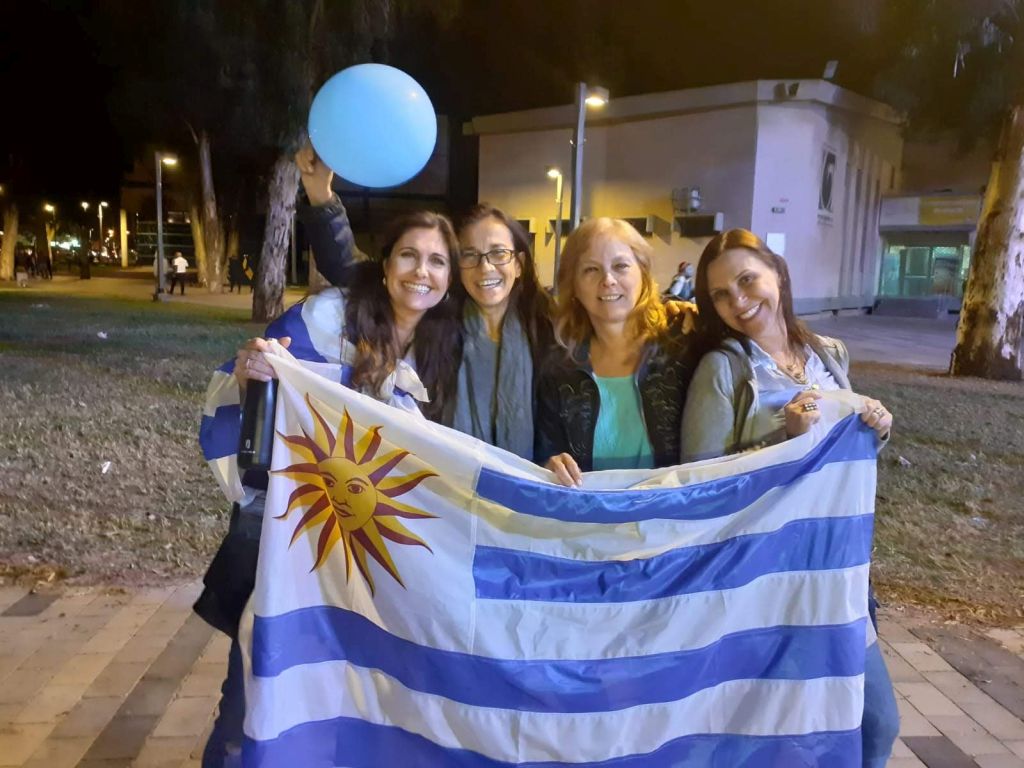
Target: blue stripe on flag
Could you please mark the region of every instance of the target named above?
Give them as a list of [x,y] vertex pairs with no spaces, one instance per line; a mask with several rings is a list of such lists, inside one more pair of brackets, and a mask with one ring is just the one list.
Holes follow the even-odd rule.
[[[302,316],[303,301],[290,308],[266,328],[265,338],[274,338],[291,337],[291,343],[288,349],[298,359],[313,362],[327,362],[326,358],[317,351],[313,344]],[[341,329],[339,328],[339,339],[341,334]]]
[[199,441],[205,460],[209,461],[237,454],[240,432],[241,406],[236,404],[218,407],[212,417],[204,415],[201,421],[199,433]]
[[377,669],[411,689],[475,706],[539,712],[580,712],[613,711],[645,704],[674,701],[730,680],[757,679],[801,680],[859,675],[864,669],[865,618],[843,625],[798,627],[784,626],[756,629],[727,635],[703,648],[633,657],[584,660],[512,660],[491,658],[427,647],[393,635],[359,614],[333,606],[314,606],[271,617],[255,616],[252,639],[252,670],[256,677],[273,677],[294,666],[344,660],[360,667]]
[[228,374],[233,374],[235,364],[235,360],[231,359],[216,369],[217,371]]
[[562,558],[520,550],[479,546],[475,551],[473,570],[477,597],[487,599],[598,603],[630,602],[740,587],[765,574],[792,571],[841,569],[868,563],[871,551],[873,514],[848,517],[803,519],[790,522],[774,532],[736,536],[721,542],[674,549],[647,559],[587,561]]
[[776,736],[749,736],[730,734],[705,734],[685,736],[670,741],[651,753],[610,758],[599,763],[533,762],[513,763],[492,759],[469,750],[443,747],[422,736],[394,726],[375,724],[352,718],[338,718],[301,724],[285,732],[276,739],[259,742],[246,737],[243,747],[243,764],[257,768],[333,768],[339,764],[353,768],[379,768],[383,766],[399,766],[405,768],[635,768],[775,768],[782,766],[789,768],[858,768],[861,764],[861,730]]
[[877,445],[874,431],[865,426],[856,413],[837,424],[820,444],[798,461],[770,466],[743,474],[678,488],[631,491],[584,491],[512,477],[484,466],[475,489],[478,495],[520,513],[571,522],[616,523],[661,519],[708,519],[732,514],[748,506],[769,490],[786,485],[831,463],[877,458]]

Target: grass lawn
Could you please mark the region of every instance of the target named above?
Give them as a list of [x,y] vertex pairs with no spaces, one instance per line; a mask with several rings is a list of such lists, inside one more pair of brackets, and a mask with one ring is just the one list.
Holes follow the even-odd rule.
[[[247,321],[247,312],[199,306],[0,291],[0,568],[12,574],[57,570],[61,576],[87,581],[158,582],[170,577],[193,578],[202,574],[225,529],[228,509],[201,457],[195,437],[202,397],[211,370],[232,355],[241,341],[263,330]],[[874,579],[882,599],[932,607],[957,617],[997,623],[1021,620],[1024,596],[1024,385],[954,379],[890,366],[860,365],[852,373],[858,390],[883,400],[897,416],[897,430],[880,459]]]

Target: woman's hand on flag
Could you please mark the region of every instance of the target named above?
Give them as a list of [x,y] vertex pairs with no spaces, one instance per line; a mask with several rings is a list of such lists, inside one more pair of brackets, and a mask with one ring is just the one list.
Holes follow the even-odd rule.
[[[241,390],[244,391],[248,380],[267,381],[277,377],[273,368],[266,358],[265,353],[271,351],[271,339],[253,338],[248,341],[238,350],[235,361],[234,374]],[[276,340],[282,347],[287,348],[291,342],[291,337],[283,337]]]
[[563,453],[551,457],[545,465],[546,468],[555,474],[556,481],[561,484],[568,487],[581,487],[582,483],[582,473],[573,457],[567,453]]

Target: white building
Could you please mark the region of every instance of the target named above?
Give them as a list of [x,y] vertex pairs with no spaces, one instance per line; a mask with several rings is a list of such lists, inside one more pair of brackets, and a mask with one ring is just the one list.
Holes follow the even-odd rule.
[[[655,276],[666,287],[680,260],[696,262],[716,220],[721,228],[745,227],[754,231],[788,259],[794,282],[794,294],[799,312],[872,306],[879,286],[881,249],[878,215],[882,195],[897,189],[903,147],[900,116],[891,108],[821,80],[760,81],[619,98],[588,114],[583,172],[582,215],[627,218],[650,238],[655,252]],[[543,281],[551,282],[554,260],[553,223],[556,216],[553,181],[546,176],[547,166],[558,166],[568,179],[575,108],[570,105],[474,118],[464,130],[479,137],[479,197],[527,223],[535,234],[535,250]],[[702,205],[696,216],[673,205],[673,190],[678,204],[693,187],[699,188]],[[568,219],[569,195],[566,188],[564,217]]]

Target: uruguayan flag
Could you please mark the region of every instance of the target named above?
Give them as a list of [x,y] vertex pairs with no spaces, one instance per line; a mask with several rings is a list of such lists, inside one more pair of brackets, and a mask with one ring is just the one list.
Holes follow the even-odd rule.
[[[266,329],[265,336],[274,339],[290,337],[289,354],[311,371],[334,381],[349,384],[356,353],[354,346],[344,336],[346,295],[336,287],[314,295],[293,306]],[[215,370],[207,389],[199,432],[200,447],[218,483],[230,502],[240,501],[245,495],[236,461],[240,433],[241,407],[238,383],[233,375],[234,359]],[[426,401],[427,394],[414,369],[410,360],[400,360],[394,373],[385,381],[381,395],[389,404],[409,412],[420,412],[416,401]]]
[[[758,452],[665,470],[635,470],[587,474],[583,490],[554,486],[546,472],[516,457],[362,396],[305,370],[284,356],[272,358],[280,376],[275,449],[256,588],[242,621],[247,707],[243,761],[248,768],[594,766],[605,768],[859,766],[865,646],[875,640],[867,615],[867,584],[872,532],[876,445],[874,435],[852,414],[813,433]],[[829,402],[822,409],[851,413],[850,403]]]

